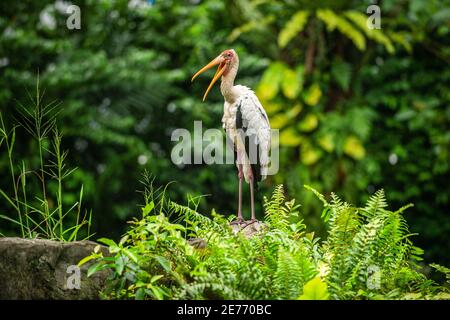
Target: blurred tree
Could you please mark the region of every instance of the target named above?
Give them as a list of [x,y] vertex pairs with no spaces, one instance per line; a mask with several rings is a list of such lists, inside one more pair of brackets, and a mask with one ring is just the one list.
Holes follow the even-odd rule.
[[[445,236],[450,230],[450,222],[445,217],[449,202],[446,182],[449,177],[449,138],[447,130],[450,118],[447,106],[449,95],[449,3],[414,1],[384,1],[381,6],[382,18],[382,29],[369,29],[367,25],[366,4],[356,1],[318,2],[274,2],[241,0],[236,2],[239,7],[254,11],[242,25],[230,34],[250,41],[271,56],[273,60],[265,72],[256,90],[270,115],[272,127],[281,129],[280,142],[282,146],[282,173],[274,178],[277,183],[286,183],[290,193],[301,200],[304,214],[316,228],[320,227],[317,215],[317,205],[303,189],[303,184],[312,184],[325,192],[338,191],[353,201],[362,202],[371,193],[380,188],[385,188],[389,198],[398,206],[407,201],[415,202],[416,210],[408,217],[413,227],[422,237],[417,242],[427,247],[440,244],[429,251],[427,258],[448,262],[448,258],[439,250],[450,250],[450,242]],[[252,19],[267,17],[261,24]],[[255,33],[264,35],[260,38],[254,37]]]
[[[142,172],[146,167],[157,177],[159,184],[177,181],[171,188],[171,196],[182,201],[186,193],[212,195],[208,205],[227,210],[234,208],[235,173],[231,167],[218,166],[209,171],[203,166],[176,167],[171,161],[170,154],[173,144],[169,138],[174,128],[193,128],[193,120],[202,120],[205,127],[220,127],[222,107],[217,92],[211,103],[200,104],[200,98],[205,86],[191,86],[189,80],[200,64],[207,61],[226,45],[223,40],[233,25],[226,25],[225,7],[220,1],[214,1],[198,4],[187,1],[162,1],[152,5],[144,1],[86,1],[77,1],[81,9],[81,30],[68,30],[66,24],[68,3],[63,1],[27,1],[15,4],[2,3],[0,56],[3,60],[0,95],[0,105],[12,125],[17,114],[15,110],[19,103],[26,105],[30,102],[26,92],[34,87],[38,71],[46,99],[62,101],[58,121],[64,135],[65,148],[72,150],[68,161],[79,167],[65,187],[74,191],[67,201],[76,199],[79,186],[84,185],[86,206],[94,209],[95,229],[99,234],[117,236],[123,232],[125,226],[123,222],[136,212],[137,193]],[[28,167],[35,168],[38,156],[33,141],[22,132],[20,136],[21,145],[17,150],[17,159],[25,158]],[[255,84],[267,63],[246,53],[242,46],[237,49],[247,56],[241,67],[251,77],[249,82]],[[3,189],[11,189],[10,180],[2,179],[0,183]],[[8,212],[7,203],[0,203],[1,212]],[[6,168],[6,157],[1,156],[1,168]],[[13,228],[4,226],[1,231],[6,232]],[[223,192],[231,196],[222,197]]]

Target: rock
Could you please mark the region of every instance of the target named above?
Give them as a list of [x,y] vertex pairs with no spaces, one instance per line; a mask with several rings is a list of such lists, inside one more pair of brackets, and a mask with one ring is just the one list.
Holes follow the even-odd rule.
[[[55,241],[38,239],[6,238],[0,238],[0,299],[65,299],[69,300],[84,299],[99,299],[99,293],[104,287],[108,274],[106,270],[98,272],[87,279],[87,270],[92,263],[87,263],[78,269],[77,265],[79,261],[92,253],[94,249],[98,244],[91,241],[80,241],[67,243]],[[106,256],[108,252],[107,247],[101,246],[101,250]]]
[[[239,233],[243,234],[245,237],[250,238],[257,235],[262,235],[263,231],[267,229],[267,225],[260,221],[244,221],[241,223],[233,223],[229,225],[232,231],[235,235]],[[200,238],[191,238],[187,240],[190,245],[197,249],[205,249],[207,246],[207,240]]]
[[207,245],[207,243],[205,239],[197,238],[192,238],[187,240],[187,242],[192,246],[197,249],[205,249]]
[[234,233],[234,234],[241,233],[246,237],[249,238],[254,236],[258,234],[263,231],[266,227],[266,226],[263,222],[259,221],[255,221],[253,222],[249,221],[245,221],[239,224],[232,224],[230,225]]

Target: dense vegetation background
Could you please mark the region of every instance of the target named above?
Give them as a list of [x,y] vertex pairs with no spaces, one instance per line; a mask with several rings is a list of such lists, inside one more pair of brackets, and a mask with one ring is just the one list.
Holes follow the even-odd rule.
[[[3,1],[0,5],[0,110],[9,129],[16,123],[18,105],[30,106],[38,73],[41,88],[45,89],[44,102],[59,101],[58,125],[63,134],[63,148],[69,150],[68,165],[79,168],[65,180],[67,206],[77,200],[81,184],[84,188],[84,206],[93,210],[93,230],[100,236],[117,237],[125,231],[125,221],[140,212],[136,207],[141,174],[145,168],[155,175],[157,185],[176,181],[170,187],[170,198],[183,203],[186,194],[206,195],[197,210],[207,213],[214,209],[224,214],[235,213],[237,184],[234,167],[230,165],[202,165],[179,167],[171,162],[170,153],[174,143],[169,140],[174,128],[193,129],[193,120],[203,120],[203,128],[220,128],[223,101],[218,90],[214,89],[205,103],[200,101],[209,79],[205,77],[192,86],[189,77],[222,50],[232,47],[239,53],[241,62],[237,82],[254,88],[269,114],[272,127],[281,129],[280,173],[266,180],[260,192],[267,195],[276,184],[283,183],[289,196],[302,204],[300,210],[308,225],[316,232],[324,229],[319,216],[321,204],[302,188],[306,183],[326,194],[334,191],[354,204],[362,204],[378,189],[383,188],[392,207],[397,208],[409,202],[416,204],[405,215],[411,231],[419,233],[414,242],[425,249],[425,260],[448,265],[450,248],[449,192],[450,110],[450,0],[377,1],[381,8],[381,30],[371,31],[365,27],[366,10],[372,1],[272,1],[256,0],[158,1],[94,0],[74,1],[81,9],[81,30],[67,30],[66,25],[68,1],[29,1]],[[31,170],[38,170],[39,156],[35,142],[24,129],[18,128],[14,156]],[[0,146],[0,188],[8,194],[13,192],[8,170],[8,158],[4,146]],[[18,234],[15,224],[1,221],[0,232],[5,235]],[[14,216],[14,212],[6,201],[0,201],[0,214]],[[38,192],[39,182],[28,185]],[[49,200],[57,201],[50,191]]]

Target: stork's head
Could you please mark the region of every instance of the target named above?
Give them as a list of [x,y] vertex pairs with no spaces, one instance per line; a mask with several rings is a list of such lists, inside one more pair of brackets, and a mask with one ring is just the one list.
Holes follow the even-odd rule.
[[229,71],[234,67],[238,65],[238,57],[236,52],[232,48],[224,51],[218,56],[201,69],[192,77],[191,81],[194,81],[200,74],[209,69],[217,65],[219,66],[203,97],[204,102],[212,87],[217,80],[222,76],[226,76]]

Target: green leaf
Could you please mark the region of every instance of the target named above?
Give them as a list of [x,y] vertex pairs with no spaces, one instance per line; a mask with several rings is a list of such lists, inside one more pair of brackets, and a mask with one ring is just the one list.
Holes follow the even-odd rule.
[[347,137],[344,143],[344,153],[353,158],[356,160],[361,160],[365,155],[365,149],[361,141],[355,136],[350,136],[348,137]]
[[126,248],[124,248],[123,251],[133,262],[137,263],[138,261],[138,257],[130,250]]
[[303,107],[301,103],[297,103],[296,105],[286,112],[286,116],[287,115],[289,119],[293,119],[302,111]]
[[166,258],[162,256],[158,256],[158,255],[154,257],[163,268],[166,272],[171,272],[171,266],[170,261]]
[[112,253],[116,253],[120,251],[120,247],[112,240],[107,238],[101,238],[97,240],[97,241],[106,245],[109,247],[109,252]]
[[153,283],[164,277],[163,275],[156,275],[152,277],[150,281],[152,283]]
[[244,25],[238,27],[232,30],[232,32],[228,35],[227,40],[227,42],[233,42],[241,36],[242,34],[250,32],[255,30],[259,30],[273,22],[275,19],[274,15],[270,15],[262,19],[254,20],[253,20],[244,24]]
[[258,86],[256,91],[259,98],[264,101],[273,99],[279,91],[280,85],[283,78],[284,71],[287,67],[283,63],[279,62],[273,62],[264,73],[261,81]]
[[160,289],[161,288],[154,286],[149,287],[151,288],[153,295],[154,293],[155,298],[159,300],[163,300],[164,298],[164,291]]
[[311,86],[305,94],[305,95],[304,99],[306,104],[310,106],[314,106],[318,104],[322,95],[322,92],[320,88],[319,84],[316,83],[312,85]]
[[0,213],[0,218],[11,222],[16,224],[20,226],[23,225],[18,221],[13,219],[5,215],[1,214]]
[[289,127],[289,128],[282,130],[280,134],[280,144],[284,146],[288,146],[293,147],[300,145],[302,138],[299,133],[298,134],[294,127]]
[[109,265],[101,262],[95,264],[90,267],[89,268],[87,272],[87,277],[89,277],[95,273],[102,270],[110,267]]
[[119,246],[123,246],[129,238],[129,235],[125,235],[125,236],[121,238],[119,242]]
[[328,32],[334,31],[336,27],[338,22],[337,21],[337,17],[335,13],[334,15],[334,12],[328,9],[322,9],[317,11],[316,16],[325,23]]
[[16,131],[14,127],[12,130],[12,135],[10,145],[10,149],[8,150],[10,157],[12,156],[13,148],[15,143],[16,135]]
[[318,139],[318,144],[326,151],[330,153],[333,152],[335,147],[333,137],[331,134],[325,134]]
[[329,298],[329,294],[327,288],[327,284],[320,279],[320,277],[316,277],[306,283],[303,288],[303,294],[297,299],[302,300],[328,300]]
[[284,48],[295,36],[303,30],[308,20],[309,12],[301,10],[294,14],[284,27],[280,32],[278,38],[278,44],[280,48]]
[[155,206],[154,202],[152,200],[151,202],[147,204],[143,209],[142,207],[142,213],[144,217],[148,215],[151,211],[152,212]]
[[269,114],[273,114],[283,109],[283,105],[280,103],[278,103],[270,101],[271,102],[266,101],[264,105],[264,107],[267,113]]
[[397,32],[389,31],[387,33],[394,43],[396,43],[404,47],[405,50],[409,53],[413,52],[412,51],[411,39],[409,39],[409,35],[405,32]]
[[270,120],[271,127],[275,129],[280,129],[284,127],[288,122],[290,120],[286,113],[282,113],[271,117]]
[[336,82],[343,90],[347,91],[349,88],[351,78],[352,70],[351,65],[345,62],[341,61],[337,61],[332,64],[331,73]]
[[310,114],[307,114],[303,120],[298,124],[298,129],[303,132],[310,132],[317,128],[319,122],[318,117],[314,114]]
[[296,98],[300,90],[300,82],[296,72],[290,69],[286,68],[284,71],[284,73],[282,81],[281,86],[283,93],[287,98],[292,99]]
[[358,49],[362,51],[366,49],[366,42],[363,34],[359,31],[348,21],[345,18],[338,15],[332,11],[328,9],[322,9],[317,11],[317,17],[325,23],[329,32],[333,31],[337,28],[339,31],[350,39]]
[[303,164],[308,165],[312,165],[316,163],[320,158],[322,155],[322,151],[312,146],[310,142],[305,142],[301,147],[300,153],[300,157]]
[[367,27],[367,16],[359,11],[351,10],[344,13],[346,17],[347,17],[365,33],[368,38],[373,40],[378,43],[382,44],[390,54],[395,53],[395,49],[390,39],[385,35],[381,29],[371,29]]
[[11,198],[8,196],[6,194],[3,190],[0,189],[0,195],[2,195],[5,199],[6,201],[10,203],[12,207],[16,210],[18,210],[18,208]]
[[144,300],[144,299],[146,295],[145,288],[141,288],[143,287],[136,289],[135,298],[135,300]]
[[122,256],[123,255],[121,255],[117,257],[115,261],[115,270],[118,275],[122,275],[122,273],[124,269],[124,260]]
[[112,240],[107,238],[101,238],[97,240],[99,242],[111,247],[115,247],[119,246]]
[[272,128],[280,129],[284,127],[291,120],[295,119],[295,118],[302,110],[302,105],[300,104],[296,104],[296,105],[286,112],[277,114],[271,117],[270,121]]
[[321,220],[322,218],[324,222],[327,222],[329,220],[331,213],[331,211],[329,207],[327,206],[326,208],[325,206],[321,214]]
[[90,255],[86,257],[79,261],[78,266],[81,266],[86,263],[93,259],[95,259],[99,257],[99,255],[96,254]]
[[340,32],[348,37],[360,51],[364,51],[366,48],[366,41],[362,33],[352,26],[347,20],[343,18],[338,16],[338,19],[337,28]]

